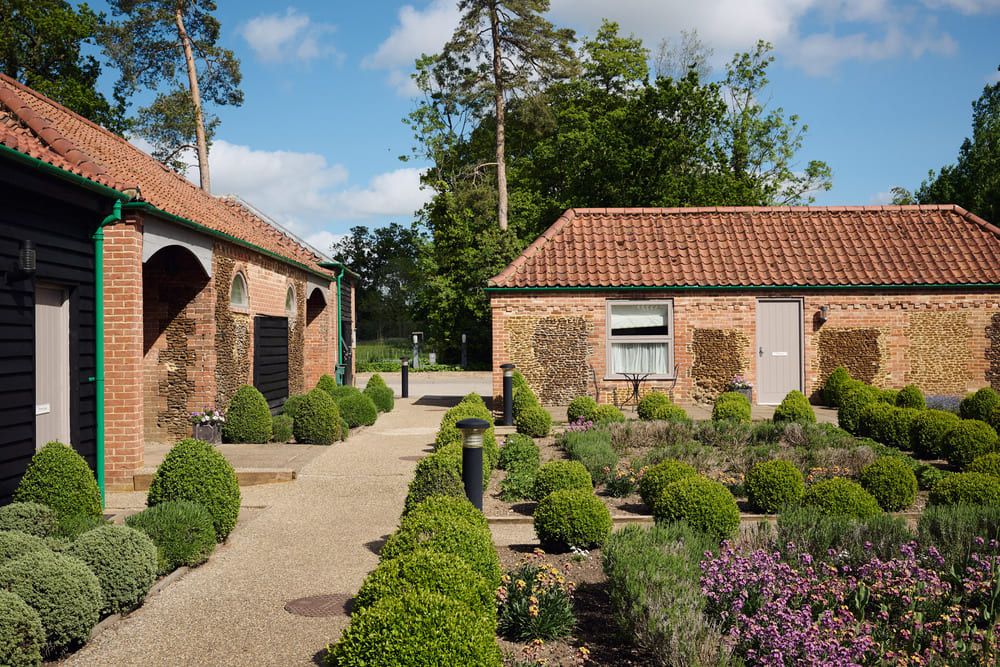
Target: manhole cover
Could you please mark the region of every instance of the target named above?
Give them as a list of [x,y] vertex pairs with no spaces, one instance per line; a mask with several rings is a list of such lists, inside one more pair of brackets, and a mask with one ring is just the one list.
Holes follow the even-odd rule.
[[353,596],[346,594],[326,594],[296,599],[285,604],[285,610],[293,614],[308,617],[326,617],[348,615],[352,606]]
[[407,461],[419,461],[426,457],[420,455],[413,455],[409,456],[404,456],[400,457],[400,460]]

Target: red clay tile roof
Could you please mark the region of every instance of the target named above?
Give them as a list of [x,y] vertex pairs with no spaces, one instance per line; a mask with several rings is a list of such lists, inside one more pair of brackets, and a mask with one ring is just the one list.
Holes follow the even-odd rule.
[[308,267],[312,270],[333,277],[332,273],[316,265],[325,260],[243,207],[205,192],[148,155],[116,135],[4,75],[0,74],[0,143],[12,149],[121,192],[138,186],[141,190],[141,199],[159,209],[216,231],[221,232]]
[[957,285],[1000,284],[1000,229],[957,206],[935,206],[593,209],[570,209],[498,275],[488,280],[489,287],[510,288],[590,287],[711,287],[893,285]]

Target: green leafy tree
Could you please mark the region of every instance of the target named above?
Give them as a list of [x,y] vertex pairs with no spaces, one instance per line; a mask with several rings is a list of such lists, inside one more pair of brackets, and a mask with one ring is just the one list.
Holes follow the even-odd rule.
[[903,188],[893,188],[894,203],[945,204],[957,204],[987,220],[994,222],[1000,220],[1000,82],[986,85],[980,97],[973,103],[972,136],[962,142],[956,164],[944,166],[937,174],[932,169],[917,191],[912,194]]
[[571,45],[574,40],[573,30],[557,29],[541,16],[549,9],[549,0],[460,0],[458,4],[461,15],[459,26],[444,49],[443,62],[449,70],[458,64],[459,76],[451,80],[458,83],[461,94],[492,98],[495,127],[495,155],[497,199],[497,218],[500,229],[506,230],[508,223],[508,197],[505,142],[505,105],[508,96],[519,91],[530,90],[549,81],[567,76],[573,72],[575,60]]
[[0,32],[0,67],[3,73],[89,119],[116,133],[124,133],[129,126],[125,116],[125,97],[117,94],[112,104],[96,88],[102,67],[94,56],[81,54],[82,46],[94,43],[97,34],[104,22],[104,15],[93,12],[86,4],[74,6],[64,0],[0,0],[0,14],[3,18],[3,28]]
[[729,204],[752,205],[779,205],[814,201],[809,193],[832,188],[832,173],[826,162],[811,160],[801,172],[794,169],[793,159],[801,146],[808,126],[799,124],[798,115],[791,115],[786,119],[782,108],[769,110],[760,102],[768,93],[767,67],[773,62],[770,44],[760,40],[753,52],[738,54],[730,61],[723,87],[727,98],[729,113],[722,130],[722,141],[728,155],[728,165],[732,191],[725,197]]
[[[159,91],[151,104],[139,110],[137,130],[155,145],[153,156],[183,173],[185,164],[176,158],[181,150],[196,149],[202,190],[210,191],[208,149],[219,120],[203,110],[203,99],[221,105],[241,105],[243,100],[239,62],[231,51],[217,46],[221,24],[210,14],[217,9],[213,0],[108,0],[114,15],[120,19],[103,30],[101,41],[105,53],[122,73],[115,90],[121,94],[139,87]],[[165,83],[167,91],[159,90]]]
[[423,240],[416,226],[406,227],[394,222],[387,226],[370,230],[364,226],[353,226],[350,234],[331,246],[330,252],[333,258],[351,267],[361,276],[356,304],[359,336],[362,340],[380,339],[385,336],[403,336],[416,328],[413,314],[417,295],[422,289],[423,275],[417,264]]

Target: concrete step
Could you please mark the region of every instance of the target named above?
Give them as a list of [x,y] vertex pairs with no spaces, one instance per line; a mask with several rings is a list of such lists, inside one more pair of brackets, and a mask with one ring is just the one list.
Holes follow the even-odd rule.
[[[241,487],[292,481],[298,476],[295,470],[255,469],[240,469],[235,471]],[[133,491],[148,491],[155,470],[142,470],[133,474]]]

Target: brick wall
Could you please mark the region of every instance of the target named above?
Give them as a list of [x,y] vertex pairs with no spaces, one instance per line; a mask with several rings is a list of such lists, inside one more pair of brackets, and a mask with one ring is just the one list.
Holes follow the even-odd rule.
[[[997,314],[999,295],[985,291],[962,293],[940,289],[918,292],[914,290],[886,290],[881,294],[857,289],[806,295],[802,291],[745,293],[723,292],[644,291],[497,293],[490,295],[493,314],[493,392],[498,405],[502,399],[501,363],[516,364],[541,399],[554,381],[541,359],[551,354],[553,336],[533,338],[540,325],[564,326],[567,343],[560,353],[566,359],[581,357],[578,351],[585,343],[587,356],[579,364],[583,371],[560,371],[574,377],[593,366],[599,382],[607,386],[624,385],[624,381],[607,378],[607,359],[605,302],[609,299],[672,299],[674,306],[674,355],[682,370],[673,395],[677,402],[710,401],[718,390],[719,378],[730,377],[738,371],[756,385],[757,359],[755,354],[757,298],[799,299],[803,305],[803,358],[804,392],[815,399],[829,373],[840,364],[868,377],[876,386],[898,388],[913,382],[928,394],[962,394],[990,384],[1000,387],[1000,319]],[[820,306],[828,306],[828,321],[820,321]],[[607,392],[602,392],[602,403],[611,399]],[[568,402],[560,395],[557,402]]]
[[109,490],[131,488],[131,472],[143,466],[143,331],[138,325],[142,318],[142,221],[130,216],[122,222],[104,227],[104,289],[105,403],[104,407],[105,433],[105,483]]

